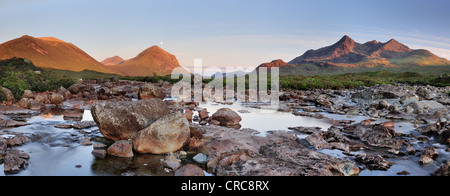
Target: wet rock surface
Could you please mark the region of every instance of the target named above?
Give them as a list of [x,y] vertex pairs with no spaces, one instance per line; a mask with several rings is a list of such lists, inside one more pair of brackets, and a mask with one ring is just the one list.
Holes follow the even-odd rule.
[[[152,84],[155,88],[142,88],[146,83],[112,80],[93,81],[84,81],[69,88],[46,93],[26,92],[23,100],[6,106],[0,106],[0,150],[0,159],[4,161],[3,166],[8,174],[16,174],[30,165],[29,159],[43,154],[26,152],[46,152],[36,149],[37,145],[51,151],[69,150],[61,154],[70,156],[80,149],[86,149],[82,159],[93,159],[91,166],[74,162],[71,167],[79,171],[94,172],[87,175],[179,175],[188,176],[215,175],[222,176],[245,175],[255,176],[322,175],[369,175],[373,172],[387,172],[373,174],[404,175],[448,175],[448,161],[449,129],[448,119],[449,97],[445,94],[449,89],[425,86],[393,85],[381,85],[353,90],[312,90],[308,91],[288,90],[280,95],[281,104],[279,110],[300,117],[329,119],[331,128],[292,126],[290,132],[277,130],[261,133],[254,129],[227,128],[231,126],[242,123],[249,112],[239,109],[223,112],[222,117],[216,119],[209,108],[202,108],[202,104],[194,102],[178,103],[168,100],[162,101],[171,85],[163,82]],[[154,137],[165,138],[162,127],[172,127],[165,130],[183,129],[181,138],[171,150],[155,152],[145,151],[140,152],[132,140],[144,135],[152,135],[153,130],[143,134],[142,130],[149,129],[154,124],[161,128]],[[33,116],[40,113],[42,117],[61,115],[63,119],[56,121],[35,121]],[[135,101],[146,91],[153,96],[160,94],[160,98]],[[90,108],[95,121],[81,121]],[[169,142],[161,142],[147,149],[156,149]],[[169,114],[182,116],[168,120],[162,119]],[[20,123],[19,127],[7,125],[6,121]],[[226,108],[228,103],[216,103]],[[250,104],[250,108],[263,107]],[[251,115],[258,114],[252,109]],[[147,143],[153,140],[146,138]]]

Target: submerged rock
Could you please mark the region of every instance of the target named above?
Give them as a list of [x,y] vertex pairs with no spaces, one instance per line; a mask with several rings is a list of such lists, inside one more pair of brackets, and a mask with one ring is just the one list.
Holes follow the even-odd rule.
[[205,176],[204,172],[201,168],[196,165],[192,164],[188,164],[176,170],[174,175],[177,176]]
[[101,132],[105,138],[117,141],[118,140],[126,140],[131,139],[138,132],[148,127],[157,120],[170,113],[170,110],[162,100],[158,99],[151,99],[143,101],[123,102],[100,102],[93,105],[91,110],[94,121],[96,122]]
[[120,140],[118,141],[117,141],[108,148],[106,152],[107,152],[107,154],[119,157],[129,158],[134,156],[131,143],[130,141]]
[[148,127],[138,132],[135,136],[133,140],[133,149],[140,153],[163,154],[176,151],[180,149],[185,143],[189,139],[190,135],[189,123],[184,115],[180,113],[173,113],[165,116],[159,119],[152,124]]
[[355,161],[362,163],[367,166],[368,169],[373,170],[382,170],[387,171],[392,165],[393,164],[385,160],[379,155],[357,154],[355,158]]

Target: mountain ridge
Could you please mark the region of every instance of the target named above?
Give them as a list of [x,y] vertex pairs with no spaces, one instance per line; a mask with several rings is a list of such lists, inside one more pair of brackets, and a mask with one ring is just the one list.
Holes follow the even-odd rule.
[[22,37],[8,41],[4,43],[0,44],[0,60],[10,59],[15,57],[22,58],[26,58],[33,62],[37,67],[57,69],[73,71],[79,71],[88,70],[106,73],[114,73],[114,71],[101,64],[85,52],[73,44],[65,42],[56,38],[51,37],[37,38],[27,35],[22,36]]

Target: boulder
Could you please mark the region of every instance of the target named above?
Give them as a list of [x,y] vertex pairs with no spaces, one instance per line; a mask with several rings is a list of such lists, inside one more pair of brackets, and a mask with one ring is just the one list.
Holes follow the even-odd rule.
[[331,106],[332,104],[329,100],[327,96],[323,94],[322,94],[318,96],[315,100],[317,104],[324,106]]
[[144,100],[156,98],[160,99],[164,99],[166,97],[166,93],[164,89],[161,88],[150,83],[146,83],[141,86],[139,90],[138,96],[140,100]]
[[120,140],[118,141],[117,141],[108,148],[106,152],[107,152],[107,154],[114,156],[127,158],[132,157],[134,156],[131,143],[129,142],[131,141]]
[[189,123],[184,115],[178,112],[164,116],[156,121],[148,127],[138,132],[135,136],[133,140],[133,146],[134,150],[140,153],[162,154],[176,151],[182,148],[186,141],[190,138],[190,134]]
[[216,120],[219,121],[221,126],[232,126],[239,125],[240,121],[242,121],[242,118],[234,111],[228,108],[224,108],[220,109],[212,115],[212,120]]
[[199,116],[200,120],[204,120],[209,118],[209,115],[206,108],[199,111]]
[[26,98],[33,99],[34,97],[34,93],[30,90],[25,90],[23,96],[22,94],[22,98]]
[[53,104],[59,105],[63,103],[64,101],[64,97],[62,95],[58,94],[54,94],[50,95],[50,102]]
[[91,111],[94,120],[97,124],[101,132],[105,138],[117,141],[118,140],[125,140],[132,139],[134,134],[148,127],[157,120],[170,113],[170,110],[162,100],[158,99],[148,99],[150,100],[123,102],[100,102],[93,104]]
[[1,87],[2,90],[5,95],[5,100],[6,102],[10,102],[11,103],[15,101],[15,99],[14,95],[11,90],[8,89],[4,87]]

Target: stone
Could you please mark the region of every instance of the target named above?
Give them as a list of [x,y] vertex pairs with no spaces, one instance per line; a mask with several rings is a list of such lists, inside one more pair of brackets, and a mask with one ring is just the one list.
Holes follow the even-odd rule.
[[439,155],[439,154],[436,149],[432,147],[427,147],[429,148],[425,148],[421,153],[420,160],[419,158],[419,163],[423,164],[424,165],[432,163]]
[[133,149],[140,153],[163,154],[167,153],[174,152],[182,148],[186,141],[190,138],[190,134],[189,123],[185,117],[185,116],[178,112],[171,114],[167,115],[159,119],[152,124],[148,127],[138,132],[135,136],[133,140]]
[[105,138],[117,141],[118,140],[125,140],[132,139],[136,133],[148,127],[162,117],[170,113],[170,110],[162,100],[158,99],[148,99],[150,100],[123,102],[100,102],[93,104],[91,111],[94,120],[97,124],[101,133],[102,133]]
[[206,108],[199,111],[199,116],[200,120],[204,120],[209,118],[209,115]]
[[389,128],[394,128],[395,127],[395,123],[391,121],[387,121],[389,122],[384,122],[383,125],[384,127]]
[[385,160],[379,155],[357,154],[355,158],[355,161],[362,163],[367,166],[368,169],[373,170],[382,170],[387,171],[392,165],[393,164]]
[[217,176],[342,176],[357,175],[360,169],[351,161],[336,158],[317,152],[310,150],[302,145],[295,134],[291,132],[278,131],[270,133],[265,137],[257,136],[257,130],[247,129],[236,130],[229,128],[210,125],[201,128],[205,129],[204,140],[206,141],[205,152],[207,152],[208,161],[206,165],[208,170],[213,174]]
[[433,174],[433,176],[450,176],[450,162],[446,162],[448,163],[443,163],[438,170],[436,170]]
[[207,161],[208,157],[204,154],[202,153],[200,153],[195,156],[193,158],[194,161],[199,164],[203,164],[207,163]]
[[23,93],[22,98],[26,98],[33,99],[34,97],[34,93],[30,90],[24,90],[24,95]]
[[220,109],[212,115],[212,120],[216,120],[219,121],[221,126],[230,126],[239,125],[240,121],[242,121],[242,119],[237,113],[232,110],[228,108],[222,108]]
[[100,143],[95,143],[93,146],[94,149],[106,149],[107,147],[107,145]]
[[80,145],[84,146],[88,146],[92,145],[92,143],[88,137],[84,137],[83,140],[80,141]]
[[369,145],[376,147],[390,148],[395,149],[400,149],[402,145],[402,141],[395,139],[395,131],[392,130],[380,124],[370,125],[366,125],[357,124],[348,126],[343,129],[343,132],[350,134],[352,134],[363,141]]
[[102,149],[95,149],[90,153],[95,157],[101,159],[105,158],[107,153],[106,150]]
[[54,94],[50,95],[50,101],[52,104],[59,105],[63,103],[64,101],[64,97],[62,95],[58,94]]
[[31,141],[30,140],[27,136],[21,135],[15,135],[14,137],[6,138],[6,139],[8,146],[19,146],[27,143]]
[[321,133],[322,131],[323,130],[319,127],[303,127],[299,126],[301,127],[289,127],[288,129],[297,131],[301,133],[312,134]]
[[140,100],[144,100],[156,98],[159,99],[163,99],[166,97],[166,93],[165,90],[155,85],[148,83],[146,83],[141,86],[138,93],[138,96]]
[[5,93],[6,102],[13,103],[15,100],[14,93],[13,95],[12,91],[4,87],[1,87],[0,85],[1,90]]
[[63,115],[63,119],[66,120],[75,120],[80,121],[82,120],[84,111],[74,110],[64,110]]
[[18,173],[23,169],[27,169],[25,168],[29,165],[28,160],[30,157],[28,154],[23,151],[15,149],[7,149],[6,154],[4,158],[4,172],[6,173],[10,173],[14,174]]
[[6,139],[0,136],[0,159],[2,159],[6,152],[7,148],[7,143]]
[[415,102],[409,105],[410,106],[414,109],[414,112],[418,114],[427,113],[431,113],[439,109],[445,108],[442,104],[435,101],[417,101],[419,102]]
[[120,157],[129,158],[134,156],[131,142],[130,141],[120,140],[118,141],[117,141],[108,148],[106,152],[108,152],[106,153],[113,156]]
[[177,176],[205,176],[204,172],[201,168],[196,165],[192,164],[188,164],[176,170],[174,175]]
[[419,101],[419,97],[417,95],[414,95],[410,96],[405,96],[401,97],[400,102],[401,103],[404,105],[406,105]]
[[322,94],[318,96],[317,96],[315,100],[317,104],[324,106],[331,106],[332,104],[329,100],[327,96],[323,94]]
[[182,166],[181,161],[182,160],[180,160],[173,155],[173,153],[169,153],[169,155],[165,157],[165,158],[162,163],[163,166],[171,169],[174,171],[181,167]]
[[73,128],[76,129],[85,129],[97,126],[97,124],[93,121],[81,121],[83,122],[79,122],[72,125]]

